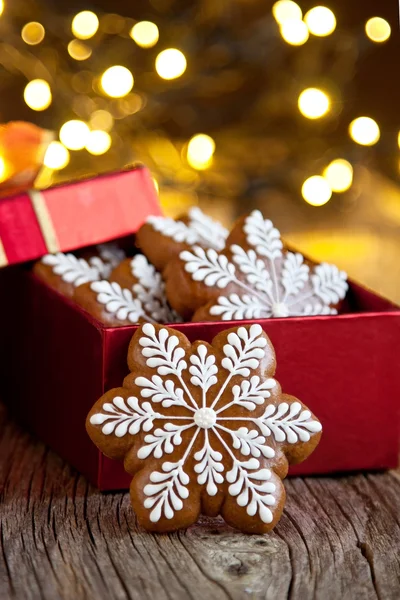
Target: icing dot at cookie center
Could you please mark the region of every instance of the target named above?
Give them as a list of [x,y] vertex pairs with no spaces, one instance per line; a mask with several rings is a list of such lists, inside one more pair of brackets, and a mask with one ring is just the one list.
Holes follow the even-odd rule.
[[197,426],[204,429],[208,429],[214,426],[216,422],[216,417],[217,419],[216,413],[213,409],[209,408],[201,408],[195,412],[194,417],[194,421]]
[[282,302],[278,302],[273,304],[272,309],[272,313],[273,317],[278,318],[288,317],[289,315],[289,309],[287,305]]

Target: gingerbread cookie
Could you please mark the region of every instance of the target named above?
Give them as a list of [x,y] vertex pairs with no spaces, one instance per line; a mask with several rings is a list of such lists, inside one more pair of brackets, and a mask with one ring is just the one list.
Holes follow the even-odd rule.
[[193,245],[197,244],[205,248],[223,249],[228,232],[221,224],[207,216],[196,206],[189,210],[187,217],[178,220],[157,216],[150,216],[136,234],[136,242],[146,256],[158,271],[162,272],[169,260],[178,256],[181,251],[188,249]]
[[125,257],[125,253],[114,244],[102,244],[97,246],[95,250],[85,252],[86,258],[76,256],[70,253],[60,253],[46,255],[34,265],[33,272],[50,286],[69,297],[73,296],[76,288],[86,283],[106,278],[109,276],[113,268]]
[[287,475],[288,464],[302,462],[316,448],[321,435],[321,423],[298,399],[282,393],[279,383],[273,378],[276,366],[274,348],[259,324],[230,329],[219,333],[210,344],[198,341],[192,345],[182,333],[166,327],[146,323],[139,328],[131,340],[128,352],[129,374],[120,388],[110,390],[97,401],[88,415],[86,425],[89,436],[102,452],[109,457],[123,461],[126,471],[133,475],[131,486],[131,500],[139,523],[148,530],[162,532],[173,531],[195,523],[201,513],[210,516],[221,514],[227,523],[245,532],[264,533],[273,528],[281,516],[286,493],[281,479]]
[[256,319],[261,318],[336,314],[338,307],[348,288],[346,273],[327,263],[315,264],[305,260],[301,254],[288,251],[283,246],[279,232],[269,220],[265,220],[259,211],[255,210],[237,222],[227,240],[225,250],[219,253],[212,248],[206,249],[198,246],[182,251],[177,259],[169,263],[164,272],[167,297],[171,306],[186,320],[191,319],[195,321]]
[[73,297],[77,304],[83,308],[98,320],[110,326],[120,326],[146,322],[174,323],[179,321],[178,316],[172,311],[167,302],[165,294],[165,285],[160,275],[143,255],[137,255],[131,259],[125,259],[114,269],[110,276],[111,281],[104,280],[87,283],[76,288]]

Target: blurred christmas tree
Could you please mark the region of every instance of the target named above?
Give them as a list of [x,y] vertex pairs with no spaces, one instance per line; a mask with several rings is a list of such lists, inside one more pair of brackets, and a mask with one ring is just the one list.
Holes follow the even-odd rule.
[[[116,169],[139,159],[149,166],[161,191],[161,200],[171,214],[180,212],[199,197],[219,200],[219,209],[236,213],[235,203],[277,205],[285,193],[294,212],[285,203],[286,226],[301,213],[306,220],[317,218],[309,206],[325,205],[334,193],[335,201],[326,206],[330,213],[349,209],[361,189],[353,179],[353,168],[388,155],[387,147],[396,147],[397,133],[379,130],[384,116],[368,112],[368,105],[361,101],[354,85],[358,67],[372,53],[378,53],[392,34],[389,22],[395,23],[395,6],[378,19],[366,1],[360,4],[366,18],[345,2],[330,2],[330,8],[313,6],[310,2],[247,0],[152,0],[140,2],[103,2],[56,6],[49,0],[2,0],[0,59],[3,106],[2,120],[22,118],[59,133],[59,141],[52,144],[46,156],[47,168],[40,181],[41,186],[77,176]],[[390,160],[389,171],[397,168],[397,159]],[[385,100],[379,102],[383,113]]]

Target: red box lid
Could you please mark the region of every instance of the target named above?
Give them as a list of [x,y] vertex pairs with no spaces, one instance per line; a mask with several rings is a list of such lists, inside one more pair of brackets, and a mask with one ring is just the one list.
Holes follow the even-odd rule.
[[9,197],[0,199],[0,266],[28,261],[38,258],[49,252],[67,251],[135,233],[149,215],[160,215],[161,211],[154,185],[148,170],[142,166],[136,166],[128,170],[99,176],[52,187],[42,191],[31,190]]

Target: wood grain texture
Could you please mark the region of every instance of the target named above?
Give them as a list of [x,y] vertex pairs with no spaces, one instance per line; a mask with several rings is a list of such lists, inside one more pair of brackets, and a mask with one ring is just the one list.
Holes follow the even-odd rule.
[[219,519],[206,519],[185,531],[170,535],[150,535],[138,528],[126,493],[100,494],[58,457],[32,438],[9,419],[0,404],[0,560],[0,598],[24,600],[75,600],[86,599],[151,600],[300,599],[345,600],[396,599],[400,598],[400,477],[396,472],[331,478],[296,478],[286,481],[288,499],[283,518],[271,535],[245,536],[228,527]]

